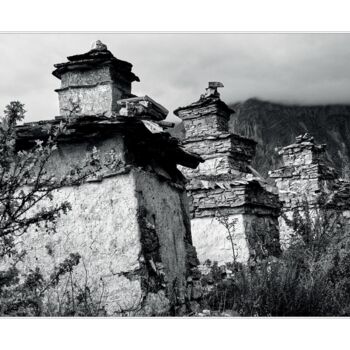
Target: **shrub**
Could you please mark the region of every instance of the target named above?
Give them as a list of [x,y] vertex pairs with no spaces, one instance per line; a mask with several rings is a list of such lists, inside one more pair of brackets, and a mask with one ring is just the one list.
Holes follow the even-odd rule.
[[[334,213],[320,211],[313,221],[310,214],[302,215],[296,213],[290,223],[293,227],[294,232],[288,247],[278,258],[272,257],[250,262],[246,265],[234,264],[228,264],[220,269],[216,263],[210,265],[210,273],[202,278],[202,283],[205,289],[205,295],[201,306],[220,313],[229,310],[233,310],[242,316],[350,316],[350,253],[348,248],[350,241],[348,233],[341,223],[341,217]],[[228,274],[221,271],[231,271]],[[304,210],[310,210],[306,206]]]

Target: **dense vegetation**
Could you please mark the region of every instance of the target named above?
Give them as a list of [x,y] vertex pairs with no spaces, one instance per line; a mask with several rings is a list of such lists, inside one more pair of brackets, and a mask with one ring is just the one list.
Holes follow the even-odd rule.
[[202,307],[210,310],[218,315],[227,312],[232,315],[249,316],[350,316],[350,238],[337,215],[329,216],[321,211],[315,221],[308,215],[301,215],[296,210],[293,219],[288,223],[295,230],[294,234],[290,237],[289,246],[278,258],[274,257],[251,261],[245,266],[238,263],[227,264],[224,268],[209,262],[211,271],[201,279],[206,292],[202,302]]
[[89,154],[83,164],[72,169],[62,178],[58,179],[46,168],[52,154],[55,150],[58,137],[65,132],[65,124],[61,123],[58,127],[47,129],[47,140],[38,140],[33,148],[26,150],[16,150],[16,125],[24,119],[25,112],[23,103],[16,101],[10,103],[6,108],[0,122],[0,316],[13,316],[74,315],[79,314],[86,315],[98,313],[91,302],[88,288],[72,292],[68,290],[60,305],[52,311],[49,304],[45,298],[45,293],[51,288],[55,288],[60,280],[64,278],[73,285],[72,271],[80,262],[81,257],[78,252],[73,252],[57,265],[51,267],[52,274],[45,278],[39,268],[33,265],[29,271],[24,269],[20,263],[26,254],[25,250],[21,249],[18,243],[21,237],[32,228],[39,227],[47,234],[53,233],[57,219],[71,209],[70,203],[66,201],[59,203],[48,205],[39,210],[36,206],[41,201],[52,198],[54,191],[66,185],[78,185],[96,169],[96,161]]

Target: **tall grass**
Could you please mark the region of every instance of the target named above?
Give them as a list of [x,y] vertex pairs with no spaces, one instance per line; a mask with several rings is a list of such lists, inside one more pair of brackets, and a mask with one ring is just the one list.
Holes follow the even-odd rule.
[[293,226],[294,232],[290,239],[289,246],[278,258],[274,257],[251,261],[246,265],[233,263],[226,266],[230,274],[226,273],[215,264],[212,264],[210,273],[202,278],[202,283],[206,292],[202,302],[202,306],[218,312],[232,310],[242,316],[350,316],[350,242],[349,235],[340,215],[333,213],[319,211],[317,218],[295,212],[289,225]]

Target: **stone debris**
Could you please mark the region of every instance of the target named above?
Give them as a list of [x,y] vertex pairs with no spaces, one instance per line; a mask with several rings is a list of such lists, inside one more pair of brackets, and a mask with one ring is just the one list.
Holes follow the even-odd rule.
[[121,107],[118,113],[120,116],[131,117],[149,118],[152,120],[160,121],[165,119],[169,111],[165,108],[146,95],[147,96],[141,97],[136,97],[120,100],[116,102]]

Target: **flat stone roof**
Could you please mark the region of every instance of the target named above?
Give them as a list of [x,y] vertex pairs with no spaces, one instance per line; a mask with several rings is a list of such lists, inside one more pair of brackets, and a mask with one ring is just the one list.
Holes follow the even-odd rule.
[[196,168],[203,159],[198,155],[185,150],[180,140],[171,136],[168,132],[164,131],[160,123],[154,123],[157,127],[151,129],[149,120],[136,119],[132,118],[115,117],[109,118],[101,116],[86,115],[84,116],[57,117],[54,119],[22,124],[16,127],[16,139],[17,149],[27,149],[33,146],[36,140],[45,140],[48,136],[48,127],[57,126],[63,121],[67,122],[66,128],[67,132],[60,136],[58,143],[63,142],[77,142],[94,137],[110,137],[118,133],[121,133],[129,136],[136,142],[142,142],[142,147],[152,148],[152,152],[166,158],[169,162],[191,168]]
[[[221,100],[220,97],[208,96],[210,97],[202,97],[197,101],[190,104],[186,106],[177,108],[172,112],[177,116],[179,116],[179,112],[185,111],[188,110],[197,109],[205,107],[212,105],[214,105],[222,110],[227,113],[231,114],[235,112],[227,106],[226,103]],[[197,116],[191,116],[191,118],[195,118],[201,116],[199,115]]]
[[122,73],[124,77],[130,81],[140,81],[139,77],[136,76],[132,71],[132,64],[126,61],[121,60],[116,58],[107,48],[102,49],[93,49],[85,53],[71,56],[67,56],[68,62],[54,64],[55,70],[51,73],[60,80],[63,74],[69,71],[79,70],[80,71],[93,69],[97,67],[108,65],[112,67],[116,71]]

